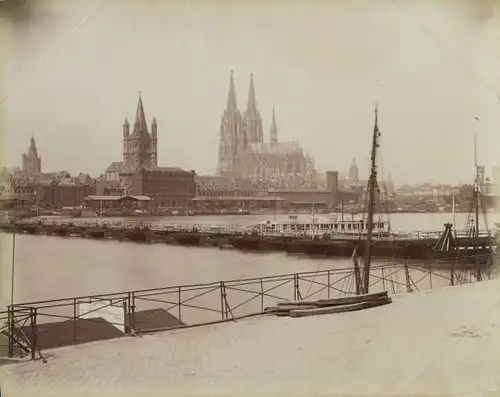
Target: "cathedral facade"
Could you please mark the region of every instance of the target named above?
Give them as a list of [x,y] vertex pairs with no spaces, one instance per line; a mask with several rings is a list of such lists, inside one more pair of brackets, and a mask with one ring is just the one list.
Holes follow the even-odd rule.
[[30,140],[30,145],[27,153],[22,154],[22,171],[28,173],[33,174],[37,174],[41,173],[41,157],[38,153],[34,137],[33,135]]
[[246,110],[243,114],[238,110],[233,72],[231,72],[227,105],[221,119],[218,162],[217,174],[223,176],[248,179],[255,183],[261,183],[269,187],[294,188],[301,186],[311,186],[315,184],[314,160],[311,156],[305,155],[299,143],[295,141],[289,142],[278,142],[278,131],[274,108],[270,133],[270,142],[264,142],[263,123],[257,104],[253,76],[251,74],[249,92]]

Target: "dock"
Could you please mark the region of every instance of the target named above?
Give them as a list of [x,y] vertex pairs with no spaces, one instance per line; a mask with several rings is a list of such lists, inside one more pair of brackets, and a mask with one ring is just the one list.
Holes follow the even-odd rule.
[[[231,248],[246,251],[280,251],[290,254],[302,254],[317,256],[346,258],[351,257],[355,249],[358,255],[362,256],[366,247],[366,241],[362,235],[335,235],[325,239],[317,235],[314,239],[301,235],[286,235],[264,236],[249,232],[249,227],[241,225],[182,224],[165,223],[161,224],[147,224],[135,222],[101,222],[76,219],[26,219],[0,223],[0,231],[21,233],[50,235],[69,238],[73,237],[97,239],[110,239],[135,242],[172,244],[185,246]],[[491,256],[494,243],[491,234],[481,234],[473,246],[470,236],[462,234],[455,237],[453,245],[446,248],[436,248],[444,232],[404,232],[386,236],[373,236],[372,253],[373,257],[415,260],[431,260],[452,261],[473,264],[486,264],[486,257]]]

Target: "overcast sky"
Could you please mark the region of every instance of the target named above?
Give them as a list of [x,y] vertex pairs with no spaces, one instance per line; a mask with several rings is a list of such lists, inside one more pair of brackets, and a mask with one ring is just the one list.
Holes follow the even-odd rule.
[[250,72],[254,74],[257,99],[268,141],[273,104],[276,109],[279,140],[300,140],[305,151],[315,154],[318,170],[346,170],[355,156],[362,176],[367,175],[375,102],[379,100],[382,158],[381,179],[390,172],[395,182],[469,182],[473,176],[473,134],[477,131],[479,160],[489,168],[500,160],[500,2],[496,1],[350,1],[158,1],[33,0],[23,8],[24,0],[6,0],[19,6],[4,7],[1,28],[2,41],[1,106],[2,158],[7,165],[19,165],[33,129],[45,171],[62,170],[100,175],[111,162],[122,160],[121,127],[126,116],[132,121],[141,89],[148,123],[156,116],[159,125],[159,164],[194,169],[200,174],[210,174],[216,171],[220,118],[226,103],[230,71],[234,70],[239,108],[246,107]]

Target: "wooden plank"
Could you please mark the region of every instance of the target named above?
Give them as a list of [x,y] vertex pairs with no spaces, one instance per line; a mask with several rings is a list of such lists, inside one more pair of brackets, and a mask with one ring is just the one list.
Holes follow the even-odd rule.
[[347,305],[369,301],[380,298],[387,298],[388,296],[387,290],[383,292],[375,293],[371,294],[359,295],[339,298],[318,300],[316,303],[317,307],[334,306]]
[[292,310],[301,309],[314,309],[319,307],[316,305],[308,305],[298,306],[292,305],[288,305],[286,306],[278,306],[276,309],[277,312],[287,312]]
[[340,306],[322,307],[314,309],[302,310],[292,310],[290,313],[290,317],[301,317],[317,315],[328,314],[332,314],[348,312],[361,310],[375,307],[392,303],[392,298],[383,297],[379,297],[370,301],[358,303],[347,306]]
[[277,305],[278,307],[283,306],[315,306],[317,305],[317,301],[309,301],[304,300],[300,301],[292,301],[278,302]]

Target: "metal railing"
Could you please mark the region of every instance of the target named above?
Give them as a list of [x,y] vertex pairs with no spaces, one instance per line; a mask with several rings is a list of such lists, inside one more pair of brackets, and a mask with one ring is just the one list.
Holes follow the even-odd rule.
[[[338,297],[356,294],[356,276],[352,268],[330,269],[254,278],[238,279],[208,283],[175,286],[23,303],[9,306],[7,311],[0,313],[0,320],[5,322],[0,330],[8,339],[8,356],[13,357],[16,352],[21,356],[29,355],[33,359],[44,356],[41,351],[45,349],[103,339],[99,336],[88,334],[103,332],[109,337],[135,336],[147,333],[233,321],[253,316],[269,314],[268,308],[276,306],[277,302]],[[370,272],[370,292],[386,291],[390,294],[399,294],[479,281],[483,278],[478,269],[454,268],[447,270],[428,264],[421,266],[409,263],[401,264],[387,263],[373,266]],[[106,326],[106,331],[96,329]]]

